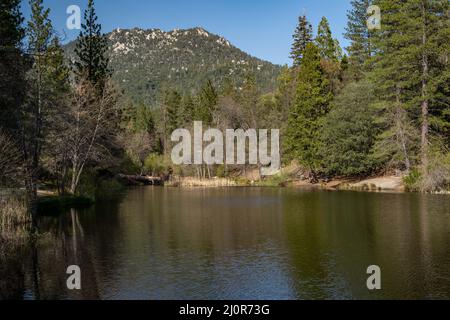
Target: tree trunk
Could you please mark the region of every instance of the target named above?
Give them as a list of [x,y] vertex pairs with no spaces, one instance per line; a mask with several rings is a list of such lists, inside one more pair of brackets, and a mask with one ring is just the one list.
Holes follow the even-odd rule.
[[396,124],[396,133],[399,144],[404,156],[406,170],[409,172],[411,168],[411,162],[409,158],[406,137],[403,126],[403,118],[402,113],[403,111],[401,106],[400,95],[400,88],[397,87],[396,92],[396,107],[395,114],[396,120],[395,118]]
[[[31,218],[33,231],[37,231],[37,221],[38,199],[37,192],[39,163],[40,161],[40,150],[42,118],[42,95],[41,93],[42,77],[40,57],[39,55],[36,60],[37,68],[37,98],[34,102],[32,114],[34,118],[30,129],[31,137],[30,136],[29,152],[27,152],[26,186],[27,200],[27,208]],[[27,147],[24,145],[25,151]]]
[[71,194],[74,195],[78,186],[79,174],[78,166],[74,161],[72,171],[72,175],[70,191]]
[[[32,226],[32,230],[33,232],[37,230],[37,216],[38,204],[37,189],[37,185],[32,176],[27,179],[26,186],[26,196],[27,210],[31,217]],[[31,176],[34,173],[30,173]]]
[[423,19],[422,24],[422,85],[421,92],[422,100],[421,109],[422,115],[421,150],[421,159],[423,172],[424,176],[428,175],[428,150],[429,118],[428,120],[429,112],[429,103],[427,93],[429,68],[428,59],[425,46],[427,42],[426,17],[426,10],[424,2],[422,0],[422,15]]

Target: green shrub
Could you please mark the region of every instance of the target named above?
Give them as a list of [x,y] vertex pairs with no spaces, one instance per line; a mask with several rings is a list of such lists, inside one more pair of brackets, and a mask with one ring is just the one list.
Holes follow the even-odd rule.
[[144,163],[144,169],[147,174],[154,176],[159,176],[165,174],[170,166],[163,155],[154,154],[150,154],[146,159]]
[[419,169],[415,168],[410,171],[409,175],[408,175],[403,178],[403,181],[407,190],[410,191],[418,191],[420,190],[420,186],[422,179],[422,174],[421,174]]
[[218,167],[217,165],[216,172],[216,176],[220,178],[224,178],[228,176],[228,173],[226,168],[225,165],[219,165]]
[[278,175],[277,175],[266,177],[260,181],[259,180],[256,184],[257,186],[270,187],[285,187],[289,184],[290,180],[289,176],[284,174],[280,174]]

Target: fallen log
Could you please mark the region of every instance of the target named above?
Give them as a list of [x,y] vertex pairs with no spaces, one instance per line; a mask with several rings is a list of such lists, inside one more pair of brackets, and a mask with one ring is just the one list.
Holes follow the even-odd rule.
[[160,177],[156,177],[141,175],[143,176],[135,175],[128,175],[118,174],[118,179],[128,185],[141,185],[156,186],[160,186],[164,185],[164,180]]

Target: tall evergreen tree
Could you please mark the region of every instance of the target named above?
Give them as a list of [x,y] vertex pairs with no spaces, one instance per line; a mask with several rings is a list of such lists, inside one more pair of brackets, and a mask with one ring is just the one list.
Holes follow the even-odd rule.
[[330,109],[330,104],[332,97],[330,90],[330,86],[326,74],[321,65],[321,59],[319,50],[313,43],[309,43],[306,48],[302,62],[302,69],[298,76],[296,101],[291,110],[289,115],[286,143],[287,152],[293,159],[297,159],[300,163],[310,170],[313,178],[318,171],[320,167],[321,158],[319,154],[320,146],[320,134],[324,117]]
[[139,104],[135,110],[134,121],[133,128],[136,133],[147,132],[147,133],[151,133],[155,131],[155,127],[154,118],[150,108],[143,104]]
[[187,125],[191,125],[194,120],[195,114],[195,106],[196,108],[195,102],[192,96],[193,95],[188,94],[184,96],[183,97],[182,101],[183,111],[183,120],[182,118],[183,123]]
[[303,57],[307,44],[313,41],[313,35],[312,26],[307,19],[305,15],[299,17],[299,22],[297,27],[293,36],[294,41],[292,46],[291,53],[291,57],[293,61],[294,66],[299,66]]
[[[24,72],[26,68],[21,45],[24,35],[24,30],[21,26],[23,19],[20,10],[20,0],[3,0],[0,4],[0,98],[0,127],[8,131],[17,130],[16,110],[21,105],[25,90]],[[9,132],[14,136],[18,132]]]
[[259,126],[258,120],[261,118],[259,114],[258,105],[259,94],[254,74],[247,74],[245,80],[240,96],[240,100],[242,107],[241,109],[244,121],[243,125],[247,128],[258,128]]
[[218,94],[211,80],[208,79],[202,89],[199,95],[198,99],[198,103],[195,114],[195,120],[199,121],[203,121],[204,125],[210,125],[213,123],[213,119],[214,113],[217,107],[218,101]]
[[31,15],[26,32],[28,43],[28,54],[33,58],[33,65],[27,76],[29,85],[27,99],[25,107],[22,111],[21,127],[23,144],[22,148],[24,160],[25,178],[28,208],[32,216],[33,226],[36,227],[37,203],[37,194],[38,174],[43,137],[42,133],[44,116],[44,111],[48,106],[45,100],[46,78],[46,68],[48,56],[48,48],[51,40],[52,26],[49,17],[49,9],[44,9],[43,4],[43,0],[30,0]]
[[[401,120],[401,126],[396,125],[392,128],[406,128],[411,121],[416,128],[420,128],[420,161],[425,177],[428,170],[428,151],[431,139],[429,135],[440,132],[439,124],[445,126],[445,112],[448,108],[448,90],[445,94],[448,81],[448,41],[444,40],[448,35],[448,0],[415,0],[397,1],[379,0],[374,3],[380,6],[383,16],[382,30],[374,34],[373,44],[377,53],[373,58],[374,68],[371,76],[379,91],[379,97],[386,107],[386,115],[392,114],[403,115],[396,117]],[[398,145],[405,149],[406,138]]]
[[0,25],[0,49],[2,52],[6,50],[16,49],[19,47],[22,40],[24,36],[24,31],[21,25],[23,21],[23,18],[20,11],[20,0],[3,0],[0,4],[0,21],[3,21]]
[[352,9],[347,13],[348,21],[345,36],[350,41],[350,45],[347,50],[349,56],[350,72],[352,73],[352,77],[357,80],[361,78],[363,73],[367,67],[366,63],[373,54],[372,35],[373,31],[370,31],[367,27],[367,18],[368,20],[367,10],[374,0],[351,0]]
[[64,65],[63,51],[57,39],[53,39],[53,27],[49,18],[50,10],[43,7],[43,0],[30,0],[31,16],[26,31],[28,47],[27,52],[32,60],[32,66],[27,75],[28,87],[25,103],[20,113],[21,117],[22,147],[29,209],[32,215],[33,225],[36,226],[37,200],[37,188],[42,150],[46,136],[54,119],[52,119],[59,106],[61,108],[64,92],[67,88],[68,72]]
[[107,57],[108,43],[106,38],[101,31],[101,24],[98,23],[98,18],[95,11],[94,0],[89,0],[87,8],[84,14],[84,22],[76,45],[75,52],[77,59],[75,63],[75,70],[78,76],[86,76],[93,84],[100,84],[111,74],[111,70],[109,68],[109,58]]
[[181,123],[182,109],[182,98],[180,94],[175,90],[168,90],[165,95],[164,101],[165,109],[165,120],[167,135],[170,136],[173,131],[179,128]]
[[324,16],[319,24],[317,36],[315,40],[317,46],[320,54],[323,59],[325,59],[337,61],[339,58],[339,50],[340,46],[337,40],[333,39],[329,23],[325,16]]

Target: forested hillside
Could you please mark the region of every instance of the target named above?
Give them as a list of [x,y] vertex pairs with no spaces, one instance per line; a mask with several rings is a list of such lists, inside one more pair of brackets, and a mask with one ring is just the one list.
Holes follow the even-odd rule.
[[[206,79],[210,79],[216,87],[221,87],[227,79],[232,81],[240,86],[248,73],[254,74],[259,88],[265,92],[272,91],[276,86],[276,80],[281,68],[268,62],[252,57],[234,46],[224,38],[213,34],[201,28],[196,28],[184,30],[175,30],[167,32],[158,29],[144,30],[137,28],[131,30],[117,29],[106,35],[109,47],[110,66],[114,70],[113,79],[125,90],[125,94],[136,102],[153,103],[164,88],[171,87],[183,93],[193,93],[199,90],[202,84]],[[64,46],[68,57],[73,60],[76,41]]]

